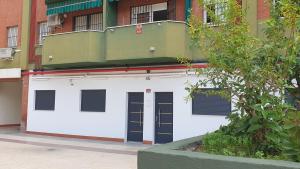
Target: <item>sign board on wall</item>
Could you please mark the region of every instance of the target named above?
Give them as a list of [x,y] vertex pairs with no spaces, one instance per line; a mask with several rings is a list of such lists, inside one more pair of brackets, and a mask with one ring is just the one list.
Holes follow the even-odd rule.
[[0,79],[16,78],[21,78],[21,68],[14,68],[10,69],[0,69]]
[[143,32],[142,24],[137,24],[136,27],[136,34],[142,34]]

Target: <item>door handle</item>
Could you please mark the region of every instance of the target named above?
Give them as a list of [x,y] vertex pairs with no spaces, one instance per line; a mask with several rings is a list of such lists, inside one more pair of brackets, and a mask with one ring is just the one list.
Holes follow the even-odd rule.
[[142,126],[142,109],[140,109],[140,126]]
[[161,110],[159,108],[158,116],[158,120],[159,128],[161,125],[161,116],[160,118],[161,114]]

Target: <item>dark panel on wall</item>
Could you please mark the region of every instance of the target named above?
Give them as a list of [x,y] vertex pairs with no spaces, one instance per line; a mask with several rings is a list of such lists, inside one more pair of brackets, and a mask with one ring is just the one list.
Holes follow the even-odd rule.
[[106,102],[106,90],[82,90],[81,93],[81,111],[92,112],[105,112]]
[[54,110],[55,108],[55,90],[36,90],[35,95],[35,110]]

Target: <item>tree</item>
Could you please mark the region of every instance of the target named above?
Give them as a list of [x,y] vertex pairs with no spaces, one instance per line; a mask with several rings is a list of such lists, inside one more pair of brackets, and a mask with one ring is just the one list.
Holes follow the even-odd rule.
[[264,31],[265,37],[257,37],[250,34],[250,27],[246,18],[247,10],[242,8],[240,1],[234,0],[211,0],[207,1],[199,0],[199,4],[207,11],[207,16],[211,20],[210,24],[204,23],[202,19],[195,16],[190,17],[190,32],[194,45],[198,45],[202,52],[207,58],[209,68],[204,70],[196,70],[197,74],[206,76],[206,80],[200,80],[195,84],[187,87],[192,97],[195,92],[203,92],[200,88],[209,84],[222,89],[222,96],[234,99],[233,101],[237,109],[230,116],[230,124],[221,128],[219,132],[239,138],[249,138],[251,142],[251,146],[250,155],[261,151],[265,157],[269,155],[274,156],[280,155],[284,149],[283,144],[284,140],[282,138],[287,138],[287,131],[284,125],[287,113],[300,113],[283,102],[286,92],[286,88],[299,102],[300,90],[299,62],[300,44],[300,8],[298,0],[282,0],[275,7],[271,7],[273,2],[272,0],[268,2],[272,10],[270,19],[265,22],[266,27]]

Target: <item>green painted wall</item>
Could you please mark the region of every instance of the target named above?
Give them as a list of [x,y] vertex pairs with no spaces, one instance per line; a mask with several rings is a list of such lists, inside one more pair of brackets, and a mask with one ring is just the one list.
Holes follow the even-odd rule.
[[[147,24],[143,25],[142,33],[137,35],[135,26],[122,27],[110,29],[106,32],[106,60],[110,61],[113,60],[142,59],[149,58],[166,57],[175,58],[179,56],[183,56],[186,54],[185,45],[185,38],[186,36],[185,31],[186,27],[184,23],[165,22],[161,23],[157,23]],[[150,49],[152,47],[156,50],[151,53]]]
[[[104,32],[94,32],[86,31],[84,32],[78,32],[68,33],[56,35],[51,35],[45,38],[42,54],[43,54],[42,60],[42,64],[46,66],[53,65],[65,64],[76,63],[78,64],[83,63],[96,63],[104,61],[104,46],[105,48],[104,39]],[[52,55],[52,59],[48,57]]]
[[12,60],[0,60],[0,69],[16,68],[20,68],[21,66],[21,59],[22,55],[21,52],[16,52],[18,53],[14,53],[16,54],[14,55]]
[[[104,32],[76,32],[63,34],[53,35],[46,37],[42,51],[42,64],[47,67],[61,67],[65,66],[70,67],[109,65],[141,64],[152,63],[164,63],[171,62],[176,63],[178,57],[186,56],[197,59],[202,58],[198,49],[194,48],[194,49],[187,45],[190,40],[187,30],[188,29],[185,23],[168,21],[164,22],[144,24],[141,35],[136,33],[136,26],[115,27],[109,28]],[[42,49],[36,49],[37,53]],[[154,51],[149,50],[154,47]],[[48,58],[52,55],[52,59]]]
[[42,54],[43,49],[42,51],[43,47],[42,45],[36,45],[35,48],[35,55],[37,56],[41,56]]
[[250,28],[251,32],[251,34],[255,35],[256,37],[258,34],[258,25],[257,12],[258,14],[257,7],[257,0],[242,0],[243,9],[246,10],[247,10],[247,14],[246,17],[249,23]]
[[21,50],[20,63],[20,67],[23,69],[21,70],[26,70],[28,67],[28,57],[30,45],[30,28],[31,4],[31,0],[25,0],[21,3],[23,3],[22,22],[21,40]]
[[201,137],[192,138],[168,144],[155,146],[149,149],[143,150],[138,152],[138,169],[300,169],[300,163],[290,162],[284,161],[266,160],[249,158],[233,157],[227,156],[215,155],[204,153],[185,151],[180,150],[181,148],[194,143],[201,141]]

